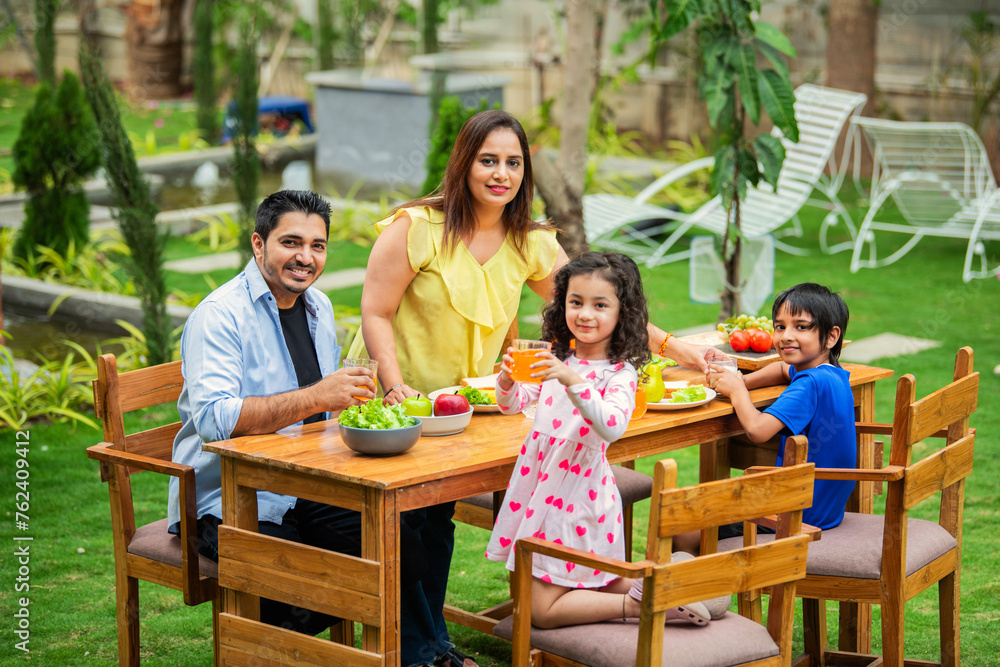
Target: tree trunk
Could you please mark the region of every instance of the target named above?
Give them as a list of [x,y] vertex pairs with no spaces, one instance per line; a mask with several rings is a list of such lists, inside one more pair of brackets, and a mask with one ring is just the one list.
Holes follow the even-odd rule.
[[182,91],[181,85],[183,34],[182,13],[184,0],[131,0],[126,10],[126,51],[129,75],[128,92],[136,100],[180,97]]
[[[875,96],[876,34],[878,26],[878,0],[831,0],[829,8],[829,27],[826,54],[826,86],[864,93],[868,99],[862,113],[871,117],[875,108]],[[872,158],[865,142],[861,141],[863,175],[870,176],[872,171]],[[843,137],[838,144],[837,154],[838,164],[843,151]],[[886,30],[895,30],[891,25]]]
[[582,200],[587,153],[587,133],[591,100],[594,92],[594,73],[597,68],[598,58],[595,39],[598,4],[596,0],[582,0],[566,3],[567,54],[565,59],[563,104],[559,153],[554,163],[544,154],[538,153],[533,164],[536,183],[546,206],[546,213],[561,231],[560,242],[568,255],[573,258],[588,249],[583,222]]

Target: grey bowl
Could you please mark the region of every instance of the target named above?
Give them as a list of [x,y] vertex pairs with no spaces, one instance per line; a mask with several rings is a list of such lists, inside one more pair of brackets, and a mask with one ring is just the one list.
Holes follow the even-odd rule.
[[394,429],[364,429],[339,425],[339,432],[344,443],[351,449],[357,452],[370,455],[391,455],[403,453],[412,447],[417,441],[421,435],[422,425],[421,418],[413,417],[415,424],[409,427]]

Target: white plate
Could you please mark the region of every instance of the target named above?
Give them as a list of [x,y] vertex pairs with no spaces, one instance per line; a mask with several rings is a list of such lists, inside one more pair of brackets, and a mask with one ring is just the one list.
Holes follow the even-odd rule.
[[713,400],[716,396],[716,392],[712,389],[705,387],[707,397],[699,401],[679,403],[669,403],[667,398],[655,403],[648,403],[647,409],[652,410],[673,410],[684,409],[703,405]]
[[[457,385],[436,390],[427,395],[432,402],[440,395],[445,394],[453,394],[463,387]],[[474,412],[493,413],[499,412],[500,410],[499,406],[495,404],[491,405],[473,405]]]

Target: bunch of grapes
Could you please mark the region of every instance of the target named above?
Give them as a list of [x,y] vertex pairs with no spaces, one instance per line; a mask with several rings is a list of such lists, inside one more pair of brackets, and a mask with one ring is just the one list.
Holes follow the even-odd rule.
[[737,316],[730,317],[717,327],[719,331],[724,333],[728,337],[734,330],[747,330],[752,328],[756,328],[766,332],[769,334],[773,333],[773,325],[769,317],[765,316],[756,317],[745,313]]

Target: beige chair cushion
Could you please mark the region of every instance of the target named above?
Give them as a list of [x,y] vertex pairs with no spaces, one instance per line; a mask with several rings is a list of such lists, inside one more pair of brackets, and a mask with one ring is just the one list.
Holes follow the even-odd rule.
[[[880,579],[884,520],[882,515],[846,513],[843,522],[835,528],[824,530],[820,540],[808,543],[807,575],[844,577],[862,579]],[[906,577],[958,546],[955,539],[937,523],[919,519],[908,519],[907,532]],[[719,552],[742,547],[743,537],[727,538],[719,542]],[[758,544],[774,540],[774,535],[758,535]]]
[[[737,614],[731,613],[702,627],[671,621],[664,626],[663,666],[675,667],[720,667],[736,665],[779,654],[779,650],[764,627]],[[635,664],[639,625],[637,619],[631,619],[627,622],[617,621],[568,627],[551,630],[531,629],[531,646],[594,667],[618,667]],[[494,634],[509,640],[512,636],[513,616],[503,620],[494,627]]]
[[[650,475],[630,469],[615,465],[614,472],[616,482],[622,497],[623,505],[630,505],[650,497],[652,489],[653,480]],[[463,499],[463,501],[481,508],[492,510],[493,506],[493,497],[491,493],[487,493]]]
[[[179,536],[168,533],[167,518],[138,528],[128,548],[128,553],[160,562],[179,568],[182,562],[181,543]],[[210,559],[199,554],[199,571],[202,576],[218,579],[218,564]]]

